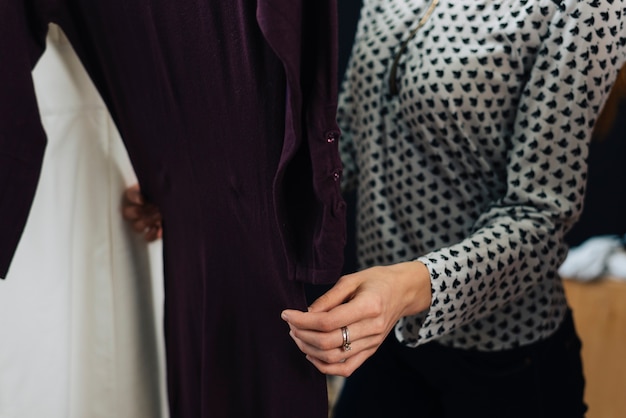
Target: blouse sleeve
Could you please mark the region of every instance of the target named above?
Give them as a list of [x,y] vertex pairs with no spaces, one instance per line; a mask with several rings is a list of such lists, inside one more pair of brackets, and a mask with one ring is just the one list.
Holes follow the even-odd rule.
[[47,28],[43,19],[37,19],[33,10],[27,10],[24,1],[8,0],[0,0],[0,243],[0,277],[5,277],[25,224],[35,192],[41,167],[46,141],[46,137],[40,119],[31,75],[31,71],[44,48]]
[[432,301],[430,309],[422,314],[401,319],[396,327],[396,338],[410,346],[416,346],[437,338],[473,320],[485,317],[523,294],[543,280],[554,279],[566,252],[564,236],[579,216],[582,208],[586,176],[586,159],[593,126],[625,56],[624,0],[610,1],[556,1],[549,3],[555,8],[522,92],[511,137],[507,165],[507,190],[504,196],[493,202],[477,220],[469,237],[457,244],[434,251],[418,259],[428,267],[431,275]]

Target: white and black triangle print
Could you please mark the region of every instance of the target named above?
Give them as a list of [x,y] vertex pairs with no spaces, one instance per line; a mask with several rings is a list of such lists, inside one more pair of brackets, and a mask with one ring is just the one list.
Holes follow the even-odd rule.
[[357,244],[361,268],[419,258],[431,270],[433,305],[424,314],[402,319],[395,328],[399,339],[412,346],[436,339],[447,345],[485,350],[510,348],[546,337],[554,331],[566,313],[566,301],[556,272],[566,253],[563,236],[581,212],[586,174],[586,158],[592,127],[624,57],[626,0],[441,0],[428,22],[410,42],[397,67],[398,96],[389,95],[389,68],[397,49],[429,4],[428,0],[365,0],[354,46],[340,99],[339,122],[343,130],[344,187],[358,187]]

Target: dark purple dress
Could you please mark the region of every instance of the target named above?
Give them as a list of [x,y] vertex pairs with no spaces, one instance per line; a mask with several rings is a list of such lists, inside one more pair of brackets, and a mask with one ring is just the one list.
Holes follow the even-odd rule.
[[279,312],[285,308],[306,309],[302,283],[330,283],[338,278],[342,262],[345,205],[339,192],[340,162],[337,150],[336,103],[336,6],[334,0],[0,0],[0,275],[5,276],[36,188],[46,138],[39,120],[30,72],[42,51],[48,21],[62,26],[105,100],[119,128],[144,193],[161,208],[164,217],[165,321],[169,398],[172,417],[246,417],[323,418],[327,413],[325,379],[304,357],[289,336]]

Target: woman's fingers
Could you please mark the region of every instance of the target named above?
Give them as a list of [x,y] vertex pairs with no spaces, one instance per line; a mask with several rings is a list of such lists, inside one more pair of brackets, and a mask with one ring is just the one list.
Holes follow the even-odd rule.
[[[428,269],[419,262],[407,262],[385,267],[375,267],[342,277],[333,288],[311,305],[308,312],[289,310],[283,311],[282,317],[290,325],[290,334],[300,349],[319,370],[327,374],[349,375],[377,349],[391,331],[399,318],[405,315],[416,313],[428,307],[430,303],[430,279]],[[345,343],[349,343],[349,350],[343,349]],[[342,332],[342,327],[347,327],[347,332]]]
[[123,193],[122,206],[122,216],[131,223],[132,228],[137,232],[143,234],[145,240],[149,242],[153,241],[162,237],[162,219],[161,214],[157,206],[146,202],[140,190],[138,185],[134,185],[127,188]]
[[[357,308],[360,304],[358,295],[353,300],[325,313],[304,313],[292,311],[295,315],[293,323],[289,321],[290,335],[298,347],[315,366],[323,373],[335,375],[348,376],[376,351],[390,331],[390,326],[383,326],[386,322],[381,320],[380,316],[372,316],[368,314],[360,320],[352,322],[340,322],[347,325],[342,325],[332,328],[326,327],[330,323],[336,325],[337,321],[331,317],[340,309],[346,309],[352,312],[343,315],[354,315],[354,312],[363,314],[363,309]],[[294,324],[300,324],[300,328]]]
[[123,194],[123,202],[125,203],[137,205],[144,205],[144,199],[142,193],[141,195],[140,189],[138,183],[133,185],[126,188]]
[[151,226],[146,230],[144,234],[144,238],[147,242],[151,242],[156,240],[162,238],[162,228],[160,222],[159,223]]
[[[378,296],[360,292],[353,290],[353,286],[340,286],[338,282],[338,289],[334,288],[330,290],[327,294],[331,294],[327,300],[342,301],[348,300],[348,302],[344,302],[329,304],[330,308],[324,311],[312,310],[305,312],[289,309],[282,312],[281,317],[293,327],[302,330],[309,330],[323,332],[329,332],[340,328],[349,324],[353,324],[365,319],[371,319],[377,317],[380,313],[377,302]],[[317,305],[318,308],[322,305]]]
[[332,363],[327,363],[315,357],[307,355],[306,358],[320,371],[325,374],[347,377],[349,376],[369,358],[377,349],[367,349],[369,350],[364,350],[354,355],[348,357],[343,361]]
[[352,274],[341,277],[333,287],[313,302],[309,308],[309,312],[325,312],[338,306],[351,299],[358,288],[360,281],[355,280],[356,276]]
[[324,331],[316,329],[299,328],[295,324],[289,323],[291,333],[296,337],[307,344],[320,350],[331,350],[335,348],[343,346],[344,342],[342,327],[346,327],[346,335],[347,341],[352,345],[356,342],[361,340],[379,336],[387,331],[384,327],[379,326],[380,321],[373,319],[371,320],[365,319],[360,321],[351,323],[347,325],[337,326]]
[[134,220],[140,218],[141,206],[138,205],[124,204],[122,208],[122,214],[125,220]]
[[[294,340],[302,352],[310,356],[326,363],[336,363],[341,362],[361,352],[376,348],[381,342],[378,335],[371,335],[364,337],[358,336],[349,338],[349,349],[345,350],[342,330],[338,329],[321,338],[311,337],[307,335],[310,331],[304,332],[292,329],[289,334]],[[352,328],[359,328],[355,326],[347,328],[352,335]],[[326,340],[326,343],[320,344],[321,339]]]
[[[394,320],[390,323],[381,313],[378,295],[358,287],[354,291],[353,279],[347,279],[339,286],[335,296],[331,295],[327,300],[345,301],[326,312],[302,312],[294,310],[287,310],[283,312],[282,318],[289,323],[290,334],[300,349],[307,355],[323,363],[332,364],[344,361],[354,356],[359,356],[364,352],[373,352],[382,342],[393,325]],[[342,366],[343,373],[350,371],[349,367]],[[349,350],[343,350],[346,342]]]
[[157,211],[140,209],[132,212],[132,218],[129,214],[129,216],[125,218],[130,221],[133,225],[134,229],[139,232],[143,232],[147,229],[153,227],[160,227],[161,221],[161,215]]
[[290,335],[300,350],[305,354],[326,363],[336,363],[344,361],[353,353],[343,350],[341,343],[334,347],[326,349],[321,349],[310,344],[299,338],[291,331]]

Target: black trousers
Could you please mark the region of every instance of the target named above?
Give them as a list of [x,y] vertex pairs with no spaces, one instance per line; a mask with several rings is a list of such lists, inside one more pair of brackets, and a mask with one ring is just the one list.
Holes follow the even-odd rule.
[[587,408],[583,401],[584,379],[580,354],[581,345],[570,312],[556,333],[547,339],[520,348],[489,353],[445,347],[435,342],[411,349],[398,343],[393,334],[388,337],[377,353],[365,362],[346,382],[335,408],[334,418],[402,418],[406,417],[439,418],[583,418]]

